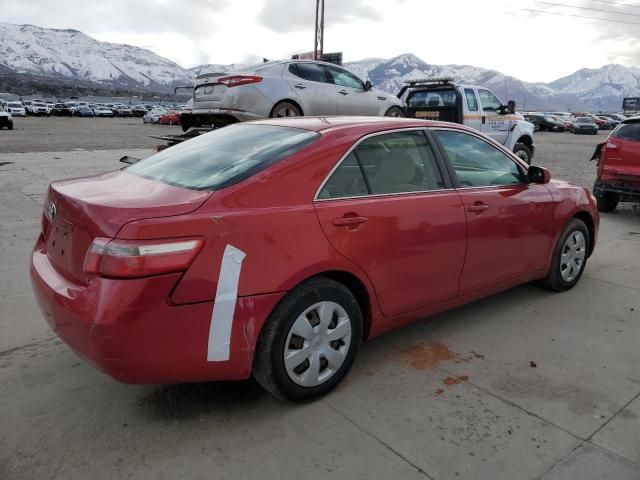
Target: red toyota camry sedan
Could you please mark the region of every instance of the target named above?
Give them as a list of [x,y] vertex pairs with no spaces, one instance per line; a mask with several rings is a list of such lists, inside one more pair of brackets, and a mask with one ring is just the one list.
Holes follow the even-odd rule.
[[395,118],[313,118],[277,119],[232,125],[182,143],[113,173],[51,183],[45,198],[41,233],[31,256],[31,277],[35,294],[49,326],[81,356],[119,381],[133,383],[162,383],[255,378],[274,395],[298,402],[326,394],[346,376],[362,341],[407,323],[536,279],[555,291],[570,289],[579,281],[596,242],[599,220],[593,197],[584,189],[551,179],[546,169],[526,165],[499,144],[462,125]]

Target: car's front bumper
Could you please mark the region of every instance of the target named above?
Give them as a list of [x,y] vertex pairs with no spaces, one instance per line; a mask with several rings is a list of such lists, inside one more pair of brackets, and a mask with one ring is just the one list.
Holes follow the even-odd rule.
[[121,280],[98,277],[85,284],[77,284],[58,272],[47,258],[45,242],[40,238],[32,253],[30,270],[33,289],[42,313],[55,333],[79,355],[117,380],[126,383],[174,383],[202,381],[244,379],[250,377],[254,349],[261,326],[284,293],[278,293],[238,298],[233,318],[229,359],[225,361],[207,362],[208,345],[213,306],[213,302],[182,305],[175,305],[170,302],[170,294],[182,275],[174,274],[138,279]]
[[637,184],[631,184],[620,182],[610,182],[596,181],[593,189],[593,193],[596,197],[603,193],[614,193],[620,196],[619,197],[620,201],[627,202],[640,202],[640,179]]

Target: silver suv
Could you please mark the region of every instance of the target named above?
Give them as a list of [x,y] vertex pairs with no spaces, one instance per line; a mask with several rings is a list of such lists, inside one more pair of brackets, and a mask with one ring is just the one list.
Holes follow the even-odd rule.
[[352,73],[334,64],[315,61],[286,60],[256,64],[235,72],[200,74],[195,83],[193,94],[193,111],[181,113],[181,124],[184,131],[194,126],[221,126],[242,121],[289,116],[317,116],[354,115],[377,116],[403,116],[403,103],[393,95],[373,88],[369,81],[364,82]]

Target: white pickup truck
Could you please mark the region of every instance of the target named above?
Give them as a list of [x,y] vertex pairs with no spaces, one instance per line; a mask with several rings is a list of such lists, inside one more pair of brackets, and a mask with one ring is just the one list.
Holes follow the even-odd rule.
[[397,95],[405,104],[404,116],[459,123],[474,128],[484,133],[503,145],[529,164],[531,163],[535,150],[534,139],[534,125],[526,121],[523,116],[515,111],[515,102],[511,101],[505,107],[494,93],[484,87],[458,84],[448,77],[437,79],[419,79],[407,81]]

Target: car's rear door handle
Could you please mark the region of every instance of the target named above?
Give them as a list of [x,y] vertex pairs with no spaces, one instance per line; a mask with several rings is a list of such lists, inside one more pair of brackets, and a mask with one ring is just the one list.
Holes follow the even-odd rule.
[[297,84],[293,86],[296,88],[301,89],[306,89],[307,87],[305,85],[301,84]]
[[490,206],[485,203],[481,202],[476,202],[472,205],[467,206],[466,210],[469,212],[476,213],[480,213],[488,209],[489,207]]
[[333,220],[333,224],[337,226],[352,226],[362,224],[368,221],[368,217],[354,216],[345,216],[341,218],[337,218]]
[[350,93],[345,90],[340,90],[339,93],[343,95],[347,95]]

